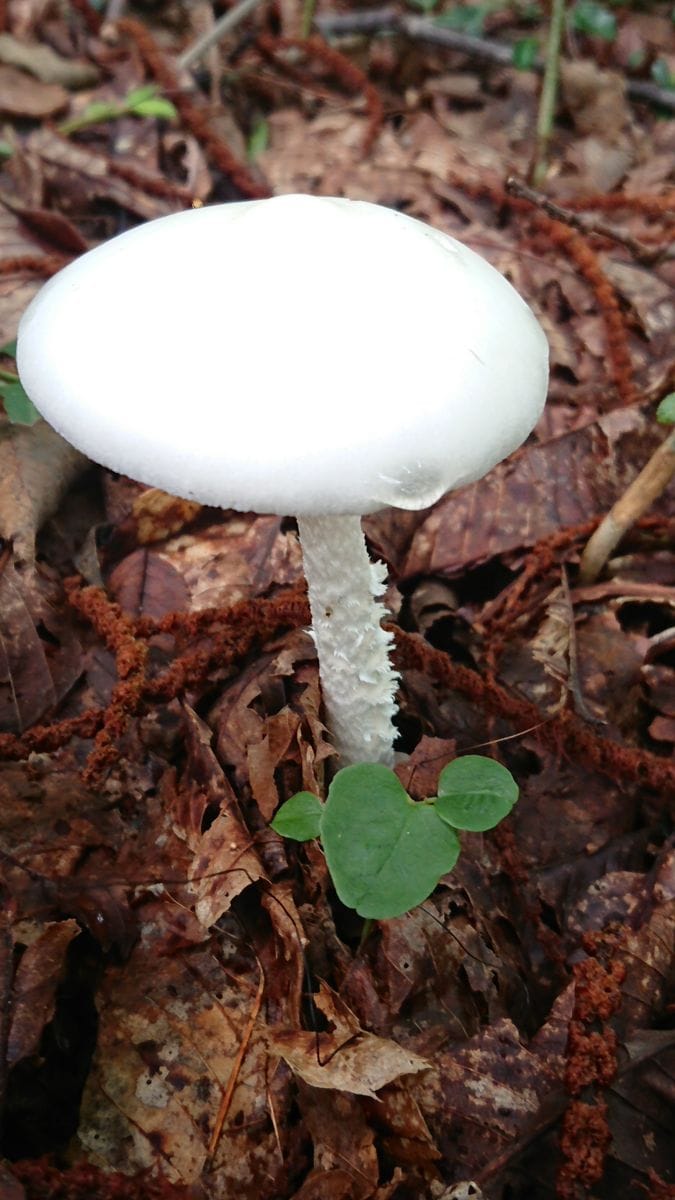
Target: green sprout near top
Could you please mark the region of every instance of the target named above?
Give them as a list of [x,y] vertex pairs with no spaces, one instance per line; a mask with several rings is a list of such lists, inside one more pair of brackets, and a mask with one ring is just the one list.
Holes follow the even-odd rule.
[[329,871],[339,899],[366,919],[386,919],[399,916],[423,902],[432,893],[442,876],[453,870],[461,849],[457,831],[483,832],[494,827],[509,814],[518,798],[518,787],[509,771],[493,759],[468,754],[451,762],[439,775],[438,796],[414,803],[393,771],[381,764],[355,764],[338,771],[330,785],[325,804],[311,792],[298,792],[280,807],[271,825],[279,835],[299,841],[321,838]]
[[81,114],[61,124],[58,131],[65,136],[90,126],[116,119],[123,116],[151,117],[169,120],[176,116],[177,110],[171,101],[157,94],[157,88],[153,83],[131,90],[122,101],[95,101],[88,105]]
[[[30,426],[36,423],[40,418],[40,414],[27,395],[16,372],[0,367],[0,397],[7,417],[11,424],[18,424]],[[16,339],[0,347],[0,356],[6,356],[12,359],[16,358]]]

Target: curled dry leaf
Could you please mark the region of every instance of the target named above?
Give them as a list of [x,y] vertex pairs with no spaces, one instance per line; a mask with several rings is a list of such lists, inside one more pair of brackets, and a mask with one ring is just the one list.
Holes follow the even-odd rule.
[[98,81],[99,72],[93,63],[63,57],[46,44],[26,41],[7,33],[0,33],[0,61],[28,72],[44,84],[57,85],[70,90],[93,85]]
[[0,112],[13,116],[35,119],[51,117],[64,110],[68,106],[69,96],[65,89],[58,84],[42,82],[32,79],[23,71],[11,66],[0,66]]
[[269,1030],[268,1043],[271,1052],[279,1055],[304,1082],[318,1088],[327,1088],[375,1098],[377,1091],[401,1076],[427,1070],[431,1064],[424,1058],[388,1039],[377,1037],[360,1029],[357,1019],[338,996],[323,984],[315,1002],[335,1028],[329,1034],[298,1031]]
[[43,421],[31,427],[12,426],[0,419],[0,537],[12,543],[16,559],[31,564],[33,560],[36,534],[45,520],[54,513],[66,492],[88,461]]
[[86,145],[79,145],[46,127],[34,131],[26,140],[26,150],[41,162],[46,182],[59,196],[64,207],[70,194],[77,200],[84,192],[92,199],[109,201],[147,220],[181,210],[185,206],[183,201],[173,196],[155,195],[141,187],[128,182],[115,171],[110,158]]
[[354,1095],[336,1092],[318,1091],[306,1084],[299,1084],[298,1103],[313,1144],[314,1184],[322,1177],[329,1189],[335,1191],[336,1175],[339,1171],[343,1187],[347,1175],[348,1191],[338,1191],[338,1195],[348,1195],[355,1200],[365,1200],[373,1194],[379,1180],[379,1166],[374,1131],[367,1121],[362,1105]]
[[28,944],[20,959],[13,981],[11,1018],[7,1048],[7,1063],[11,1065],[36,1052],[45,1026],[51,1019],[54,1011],[57,987],[63,975],[65,955],[70,942],[80,933],[76,920],[67,920],[47,923]]
[[[185,837],[194,857],[190,869],[196,916],[205,929],[213,925],[229,908],[233,899],[265,873],[250,836],[241,820],[235,794],[210,746],[213,733],[186,704],[185,710],[188,757],[187,769],[179,793],[181,806],[194,814],[196,803],[202,814],[197,828],[196,822],[186,827],[174,822],[174,830],[179,837]],[[208,812],[210,818],[207,829],[202,833],[202,823]]]

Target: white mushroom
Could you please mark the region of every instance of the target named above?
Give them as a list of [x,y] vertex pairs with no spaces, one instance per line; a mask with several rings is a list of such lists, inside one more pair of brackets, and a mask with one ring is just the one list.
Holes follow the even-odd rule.
[[479,478],[521,443],[535,424],[545,400],[548,355],[545,337],[531,310],[498,272],[461,243],[396,211],[359,201],[293,195],[195,210],[152,221],[87,253],[50,281],[34,299],[21,321],[17,356],[22,383],[41,413],[64,437],[96,461],[177,495],[222,507],[298,516],[326,711],[342,766],[355,761],[392,762],[395,675],[388,658],[389,637],[381,628],[384,568],[368,560],[359,517],[388,505],[414,510],[431,505],[447,491]]

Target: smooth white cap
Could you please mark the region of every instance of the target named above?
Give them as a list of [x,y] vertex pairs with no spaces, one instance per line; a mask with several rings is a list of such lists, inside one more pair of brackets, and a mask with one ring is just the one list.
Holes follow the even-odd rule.
[[54,277],[35,297],[20,323],[17,354],[21,381],[40,412],[66,439],[97,462],[177,495],[220,507],[283,514],[364,514],[388,505],[414,509],[428,506],[449,490],[479,478],[526,439],[544,406],[548,372],[548,347],[542,330],[527,304],[493,267],[454,239],[391,209],[357,201],[291,195],[187,211],[150,222],[90,251]]

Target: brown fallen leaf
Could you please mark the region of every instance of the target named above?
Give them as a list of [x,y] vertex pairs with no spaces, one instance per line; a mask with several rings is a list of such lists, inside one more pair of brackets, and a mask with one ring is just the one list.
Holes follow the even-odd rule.
[[0,537],[12,543],[15,562],[32,565],[34,557],[36,535],[44,521],[56,511],[63,497],[88,460],[42,420],[32,427],[12,426],[5,420],[0,419]]
[[[298,1104],[313,1143],[314,1171],[307,1182],[315,1187],[320,1178],[328,1189],[328,1195],[349,1196],[356,1200],[368,1200],[377,1186],[380,1172],[373,1128],[368,1123],[361,1104],[354,1095],[337,1092],[318,1091],[305,1084],[299,1084]],[[339,1178],[340,1186],[335,1190]]]
[[[178,792],[177,801],[183,811],[203,812],[198,824],[182,825],[176,820],[174,827],[177,836],[185,838],[193,856],[190,874],[197,918],[206,930],[213,925],[229,910],[233,899],[252,883],[264,875],[263,867],[249,834],[240,818],[236,796],[211,747],[212,731],[189,707],[184,705],[188,759],[186,771]],[[204,833],[201,826],[207,811],[214,815]]]
[[124,612],[135,617],[147,616],[158,620],[171,611],[184,611],[188,606],[189,594],[182,576],[161,554],[141,547],[125,557],[112,571],[108,580],[108,589],[112,599],[119,603]]
[[108,157],[88,145],[81,145],[61,136],[47,127],[41,127],[30,134],[25,143],[26,152],[37,157],[42,166],[47,185],[60,197],[63,209],[70,204],[68,197],[73,197],[79,206],[83,193],[91,200],[102,199],[114,203],[147,220],[186,208],[185,202],[174,196],[152,194],[136,184],[128,182],[115,172]]
[[132,516],[136,523],[137,539],[139,545],[144,545],[163,540],[177,533],[194,520],[203,507],[196,502],[178,498],[156,488],[147,488],[137,497],[133,505]]
[[90,246],[75,225],[63,215],[45,208],[18,201],[6,191],[0,191],[0,199],[5,206],[20,219],[21,227],[28,230],[38,239],[42,249],[49,253],[54,249],[64,252],[69,255],[77,255],[88,250]]
[[0,112],[13,116],[35,119],[51,117],[64,110],[69,102],[69,96],[65,89],[58,84],[41,82],[31,77],[18,68],[10,66],[0,66]]
[[401,1076],[427,1070],[431,1064],[425,1059],[388,1039],[378,1037],[361,1030],[355,1017],[335,993],[323,983],[314,1001],[335,1028],[333,1033],[316,1033],[300,1031],[268,1030],[268,1044],[271,1051],[279,1055],[304,1082],[318,1088],[327,1088],[375,1098],[378,1090]]
[[[13,980],[11,1018],[7,1048],[7,1061],[10,1066],[36,1052],[45,1026],[51,1019],[54,1011],[57,988],[64,972],[65,955],[70,942],[81,932],[75,919],[49,922],[42,927],[31,931],[33,936],[22,955]],[[18,929],[15,940],[20,943],[27,934]]]
[[98,81],[99,71],[93,63],[63,57],[46,44],[26,41],[7,33],[0,33],[0,61],[27,71],[45,84],[59,85],[70,90],[93,85]]
[[494,469],[484,479],[442,499],[416,530],[402,572],[403,579],[418,575],[451,574],[500,554],[529,546],[563,527],[583,523],[605,511],[639,470],[661,439],[648,407],[636,406],[611,412],[583,428],[538,445],[528,446]]
[[98,990],[99,1025],[96,1054],[82,1102],[78,1138],[81,1151],[91,1163],[131,1174],[153,1167],[174,1182],[197,1184],[208,1167],[209,1195],[222,1200],[232,1195],[242,1200],[273,1200],[283,1193],[284,1164],[268,1114],[272,1103],[277,1125],[285,1141],[289,1102],[288,1078],[281,1071],[270,1077],[264,1037],[255,1031],[237,1073],[231,1106],[212,1160],[208,1160],[209,1141],[224,1090],[228,1086],[256,992],[256,966],[242,946],[234,959],[227,937],[216,938],[210,947],[193,949],[169,957],[158,955],[153,948],[154,921],[143,926],[146,944],[137,947],[125,967],[109,968]]

